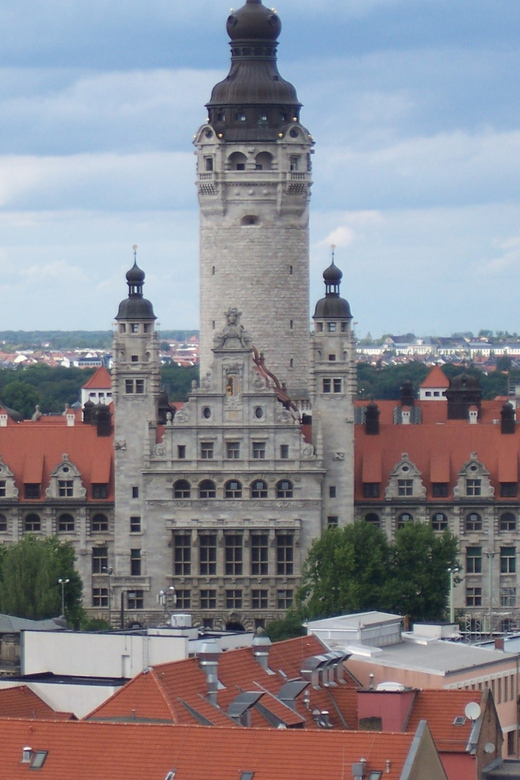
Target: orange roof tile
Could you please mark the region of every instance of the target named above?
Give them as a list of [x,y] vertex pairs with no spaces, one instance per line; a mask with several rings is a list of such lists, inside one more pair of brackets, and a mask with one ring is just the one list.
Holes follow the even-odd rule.
[[82,387],[85,389],[95,388],[94,389],[112,389],[112,379],[110,374],[106,368],[102,365],[95,372]]
[[442,370],[440,366],[436,365],[431,370],[419,386],[422,388],[449,388],[449,380]]
[[[406,728],[407,732],[415,732],[421,720],[427,720],[438,750],[442,752],[465,752],[472,728],[473,722],[465,716],[465,708],[469,702],[476,702],[480,704],[482,696],[480,692],[460,690],[440,690],[430,689],[417,692],[409,721]],[[454,725],[455,718],[465,718],[464,722],[460,725]]]
[[73,719],[72,713],[65,713],[57,712],[44,702],[39,696],[26,686],[23,685],[9,688],[0,689],[0,717],[21,718],[56,719]]
[[75,780],[127,780],[131,778],[149,778],[153,780],[164,780],[168,772],[175,771],[175,780],[227,780],[241,777],[243,772],[254,772],[254,780],[324,780],[351,775],[351,765],[365,758],[367,772],[382,771],[386,780],[399,780],[414,739],[413,734],[391,734],[368,732],[303,732],[299,730],[259,730],[189,726],[79,722],[57,722],[26,720],[0,720],[0,738],[2,745],[2,773],[11,780],[27,777],[28,765],[21,763],[23,747],[29,747],[34,751],[48,751],[42,771],[54,780],[70,780],[72,765]]

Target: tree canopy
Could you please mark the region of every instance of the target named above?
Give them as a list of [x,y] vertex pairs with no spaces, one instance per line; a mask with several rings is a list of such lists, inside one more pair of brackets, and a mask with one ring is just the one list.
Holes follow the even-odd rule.
[[449,577],[448,568],[456,563],[458,544],[456,537],[447,530],[439,537],[427,523],[409,522],[396,532],[394,542],[388,542],[383,532],[371,524],[361,521],[341,528],[331,527],[313,543],[303,568],[302,585],[298,595],[297,605],[300,615],[311,619],[359,611],[378,609],[408,615],[412,621],[439,620],[444,619],[449,589]]
[[65,587],[65,615],[72,624],[77,625],[83,617],[81,602],[82,592],[82,583],[79,575],[74,567],[75,554],[72,544],[68,542],[61,542],[55,537],[41,539],[28,534],[18,543],[1,548],[0,561],[0,613],[37,620],[58,616],[61,612],[61,586],[58,579],[69,580]]

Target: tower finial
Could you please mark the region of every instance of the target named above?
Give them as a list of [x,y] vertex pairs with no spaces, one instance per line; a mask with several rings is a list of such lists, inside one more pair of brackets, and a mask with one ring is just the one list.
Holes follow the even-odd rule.
[[336,264],[335,263],[335,253],[336,245],[334,244],[331,245],[332,259],[332,265]]
[[132,247],[134,255],[134,265],[137,265],[137,253],[138,245],[136,244],[135,243]]

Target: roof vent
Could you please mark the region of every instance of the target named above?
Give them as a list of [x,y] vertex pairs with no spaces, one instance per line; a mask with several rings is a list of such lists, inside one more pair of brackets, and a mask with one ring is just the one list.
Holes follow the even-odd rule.
[[22,756],[21,763],[27,764],[31,762],[32,758],[32,748],[29,746],[27,746],[23,748],[22,752]]
[[366,759],[362,758],[358,763],[353,764],[352,769],[354,779],[362,778],[366,777],[367,773],[367,764]]
[[272,643],[270,639],[266,636],[256,636],[253,640],[252,644],[254,657],[265,671],[272,674],[271,670],[269,668],[269,654]]
[[217,704],[217,692],[219,683],[218,678],[218,659],[222,652],[220,647],[216,640],[210,640],[203,643],[199,652],[199,665],[206,675],[207,681],[208,700],[215,705]]
[[246,691],[239,694],[228,707],[228,716],[237,723],[246,727],[251,727],[251,709],[264,694],[261,692],[248,692]]

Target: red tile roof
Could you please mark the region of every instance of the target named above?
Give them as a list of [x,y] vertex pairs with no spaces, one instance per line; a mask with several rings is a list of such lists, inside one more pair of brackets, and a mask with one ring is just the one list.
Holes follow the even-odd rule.
[[100,366],[95,372],[87,381],[83,386],[83,389],[88,389],[92,388],[97,389],[112,389],[112,379],[110,374],[104,366]]
[[[306,706],[301,695],[297,698],[294,710],[275,698],[286,681],[300,678],[303,661],[310,656],[327,652],[320,641],[312,635],[273,644],[270,653],[269,662],[271,673],[266,672],[254,657],[252,647],[224,652],[219,660],[218,678],[223,687],[217,693],[218,709],[206,702],[207,688],[206,678],[196,658],[159,665],[133,679],[90,714],[87,718],[102,719],[138,718],[163,720],[168,719],[177,724],[192,724],[196,719],[184,703],[205,717],[214,725],[230,725],[227,709],[241,691],[266,692],[259,704],[268,709],[288,727],[319,728],[311,714],[314,709],[329,710],[331,723],[337,728],[353,728],[357,723],[357,701],[354,681],[345,673],[347,684],[318,689],[310,688],[310,706]],[[252,709],[251,726],[266,728],[271,725],[257,709]]]
[[[480,692],[460,690],[436,690],[432,689],[417,691],[409,721],[406,728],[406,732],[415,732],[421,720],[427,720],[431,732],[439,752],[465,752],[473,725],[472,721],[465,717],[465,707],[471,702],[481,703],[482,696]],[[456,718],[465,719],[461,725],[453,725]]]
[[436,365],[431,370],[425,378],[420,385],[421,388],[445,388],[449,387],[449,381],[447,377],[442,370],[441,367]]
[[21,762],[23,747],[29,747],[34,751],[47,751],[41,775],[57,780],[69,780],[73,773],[75,780],[127,780],[131,778],[145,778],[149,780],[165,780],[168,772],[175,771],[175,780],[240,780],[243,772],[254,772],[254,780],[329,780],[352,776],[352,765],[365,758],[367,772],[382,771],[386,780],[399,780],[412,745],[413,735],[366,732],[262,730],[143,724],[109,724],[90,722],[55,722],[27,720],[2,720],[0,724],[0,739],[2,746],[2,775],[11,780],[27,777],[28,765]]
[[18,686],[2,689],[0,689],[0,717],[19,718],[60,719],[73,719],[72,713],[65,713],[57,712],[44,702],[39,696],[26,686]]

